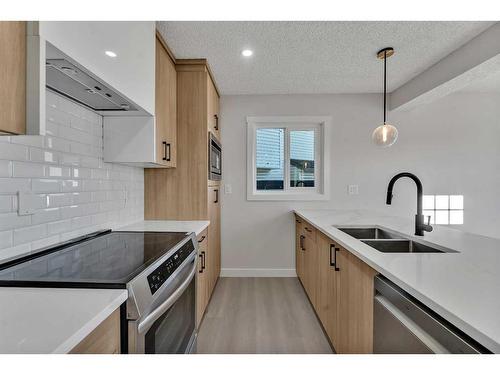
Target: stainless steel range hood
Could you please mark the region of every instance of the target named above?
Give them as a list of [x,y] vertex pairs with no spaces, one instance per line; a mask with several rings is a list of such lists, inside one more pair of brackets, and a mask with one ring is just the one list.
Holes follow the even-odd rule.
[[47,44],[46,72],[46,87],[55,92],[104,115],[108,112],[137,112],[138,110],[133,104],[103,82],[80,66],[54,47]]

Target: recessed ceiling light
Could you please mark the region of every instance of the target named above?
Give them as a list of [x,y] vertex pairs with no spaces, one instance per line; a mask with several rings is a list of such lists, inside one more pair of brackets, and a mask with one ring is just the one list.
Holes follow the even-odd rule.
[[242,56],[247,57],[249,57],[253,55],[253,51],[248,49],[246,49],[241,52]]
[[110,57],[117,57],[117,54],[115,52],[111,51],[107,50],[109,51],[105,51],[105,54]]

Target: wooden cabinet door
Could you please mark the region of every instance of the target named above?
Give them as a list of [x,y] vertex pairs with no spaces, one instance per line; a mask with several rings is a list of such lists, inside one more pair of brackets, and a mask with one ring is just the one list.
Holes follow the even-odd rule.
[[338,246],[336,258],[339,276],[339,284],[337,300],[339,313],[338,326],[338,339],[336,343],[336,349],[338,353],[358,353],[360,354],[373,352],[373,308],[374,286],[374,277],[377,272],[342,247]]
[[207,264],[208,236],[206,229],[204,232],[200,234],[197,238],[198,244],[198,260],[196,284],[197,306],[196,308],[197,312],[197,327],[198,327],[203,317],[206,307],[208,303],[209,297],[207,270]]
[[207,74],[207,106],[208,114],[207,112],[208,130],[216,135],[217,139],[220,139],[219,112],[219,97],[217,91],[213,82],[209,74]]
[[69,352],[72,354],[120,354],[120,309],[118,308]]
[[209,241],[208,244],[210,256],[210,268],[211,266],[210,275],[210,294],[220,274],[221,262],[221,253],[220,230],[220,188],[217,186],[212,186],[208,188],[208,219],[210,222],[208,236]]
[[[318,269],[317,248],[315,239],[312,238],[306,234],[303,239],[304,249],[304,281],[303,283],[306,291],[314,307],[316,308],[317,302],[317,295],[318,273]],[[303,229],[306,229],[305,225]]]
[[171,168],[176,166],[177,148],[177,99],[177,77],[175,65],[161,41],[157,36],[156,41],[156,78],[155,101],[156,149],[156,158],[158,163]]
[[21,134],[26,134],[26,22],[8,21],[0,21],[0,133]]
[[336,347],[338,336],[337,332],[338,328],[338,318],[337,291],[339,284],[338,279],[340,273],[335,271],[334,257],[335,245],[331,239],[322,234],[318,234],[317,240],[318,254],[319,280],[317,286],[317,304],[318,306],[317,313],[330,340],[334,347]]
[[296,272],[297,276],[303,283],[304,275],[304,260],[303,239],[304,238],[302,231],[303,231],[302,222],[297,216],[296,218],[295,234],[296,240],[295,250],[296,262]]

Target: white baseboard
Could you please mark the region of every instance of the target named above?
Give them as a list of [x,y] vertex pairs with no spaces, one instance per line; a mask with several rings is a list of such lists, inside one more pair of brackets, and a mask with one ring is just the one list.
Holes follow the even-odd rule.
[[296,277],[296,269],[276,269],[264,268],[260,269],[242,268],[222,268],[221,271],[221,277]]

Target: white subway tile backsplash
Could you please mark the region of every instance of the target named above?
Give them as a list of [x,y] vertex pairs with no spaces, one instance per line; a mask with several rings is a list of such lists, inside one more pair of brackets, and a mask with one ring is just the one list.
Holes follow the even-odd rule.
[[23,227],[27,226],[31,224],[31,216],[27,215],[28,216],[19,216],[16,212],[14,213],[0,214],[0,231],[3,231],[11,229]]
[[70,152],[70,141],[63,139],[49,136],[45,136],[45,146],[46,148],[58,151]]
[[62,187],[62,182],[61,180],[51,179],[32,179],[32,190],[35,192],[48,192],[46,193],[55,192],[60,192]]
[[[9,143],[2,143],[0,149],[0,160],[28,160],[29,156],[29,148],[24,145],[15,144]],[[13,136],[8,138],[11,139],[15,137]]]
[[14,194],[20,191],[25,191],[30,190],[30,179],[14,178],[0,178],[0,194],[7,194],[11,193]]
[[61,153],[60,156],[60,163],[63,165],[67,165],[76,166],[80,165],[80,156],[66,153]]
[[38,224],[56,221],[61,219],[60,208],[51,208],[49,209],[39,210],[35,212],[32,216],[32,224]]
[[87,191],[83,191],[81,192],[73,193],[72,196],[72,203],[73,205],[77,205],[91,202],[92,200],[91,192]]
[[59,221],[48,223],[48,233],[49,235],[53,235],[71,231],[71,226],[72,222],[70,218],[66,220]]
[[62,191],[65,192],[71,192],[80,191],[82,188],[82,181],[78,180],[65,180],[63,181],[62,182]]
[[30,160],[34,162],[54,163],[58,163],[58,158],[57,153],[37,148],[31,148],[30,151]]
[[12,236],[13,238],[13,234],[12,231],[2,231],[4,232],[0,232],[0,249],[3,249],[12,246],[13,241]]
[[7,213],[12,211],[13,209],[12,201],[13,197],[14,196],[9,195],[0,195],[0,213]]
[[45,167],[43,164],[33,163],[22,162],[14,161],[13,164],[13,177],[45,177]]
[[12,175],[12,162],[7,160],[0,160],[0,177],[11,177]]
[[19,144],[41,148],[44,144],[44,137],[40,136],[28,136],[22,135],[20,136],[15,136],[11,137],[11,143],[15,144]]
[[13,235],[14,242],[13,240],[14,245],[17,245],[25,243],[30,242],[43,238],[47,236],[47,227],[44,223],[43,225],[39,225],[26,227],[14,230]]
[[60,194],[50,194],[46,195],[47,207],[51,208],[56,207],[68,206],[72,204],[73,203],[72,194],[67,193],[64,193]]
[[[102,117],[93,112],[47,90],[46,101],[46,136],[8,136],[0,137],[0,263],[50,245],[101,229],[112,228],[143,219],[144,180],[143,169],[114,164],[104,163],[102,145]],[[33,215],[19,216],[17,212],[17,191],[34,191],[32,207],[35,211]]]

